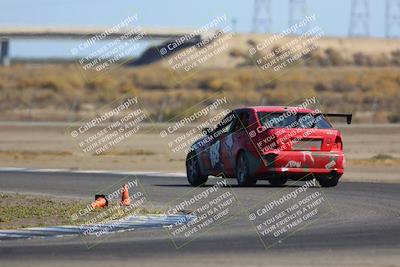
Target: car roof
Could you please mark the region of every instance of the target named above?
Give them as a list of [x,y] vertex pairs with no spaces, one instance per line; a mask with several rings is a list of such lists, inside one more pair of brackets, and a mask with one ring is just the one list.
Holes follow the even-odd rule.
[[286,112],[290,110],[295,110],[299,113],[309,113],[315,111],[311,109],[309,109],[296,107],[284,106],[250,106],[252,107],[247,107],[236,109],[236,111],[250,110],[254,110],[256,112],[275,112],[279,113]]

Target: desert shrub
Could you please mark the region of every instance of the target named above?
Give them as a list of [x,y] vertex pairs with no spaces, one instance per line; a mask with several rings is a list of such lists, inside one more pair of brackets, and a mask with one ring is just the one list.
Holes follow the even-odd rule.
[[59,81],[60,80],[53,79],[49,79],[47,80],[41,81],[38,87],[41,88],[46,89],[50,89],[56,91],[61,91],[62,89],[65,85],[66,84]]
[[154,66],[152,67],[154,68],[146,67],[137,72],[137,74],[133,76],[133,84],[137,87],[143,89],[148,89],[152,90],[157,89],[163,89],[176,88],[176,80],[174,76],[169,69],[165,68],[161,68]]
[[249,46],[253,46],[253,47],[257,45],[257,43],[253,40],[249,39],[248,41],[247,39],[247,43]]
[[375,155],[371,158],[374,160],[384,160],[393,159],[393,156],[392,155],[382,154],[378,154],[376,155]]
[[271,51],[275,56],[279,56],[285,53],[287,50],[284,49],[279,46],[275,46],[273,47],[272,47]]
[[396,112],[394,112],[387,115],[387,120],[391,123],[400,123],[400,115]]
[[305,65],[308,66],[319,66],[323,67],[330,66],[331,64],[330,60],[326,57],[316,53],[317,54],[312,54],[310,58],[305,61]]
[[310,48],[311,46],[308,47],[311,49],[309,53],[306,53],[306,54],[302,56],[302,60],[303,60],[305,65],[308,66],[320,66],[321,64],[322,57],[320,56],[318,48],[314,49],[312,49]]
[[112,88],[116,90],[118,83],[118,81],[109,76],[107,76],[103,75],[105,76],[89,78],[85,83],[85,88],[89,89],[90,90],[95,91],[99,90],[99,91]]
[[230,56],[236,58],[245,58],[247,57],[247,53],[246,53],[239,49],[235,48],[233,49],[231,49],[229,53]]
[[341,80],[333,80],[331,84],[332,91],[333,90],[337,92],[345,92],[352,91],[357,89],[359,88],[355,86],[347,83]]
[[334,49],[330,48],[329,48],[325,50],[325,52],[327,59],[330,64],[330,65],[335,66],[341,66],[346,65],[346,61],[342,56],[340,52]]
[[371,58],[373,67],[374,66],[378,66],[383,67],[390,66],[391,63],[389,57],[385,54],[381,54],[381,55],[374,57]]
[[272,90],[264,91],[264,95],[266,98],[268,102],[268,104],[275,105],[287,105],[287,104],[292,102],[297,95],[298,97],[298,91],[294,89],[290,89],[285,87],[278,87],[277,90]]
[[329,89],[327,85],[324,83],[322,82],[318,82],[314,84],[314,90],[317,92],[323,92],[328,90]]
[[242,85],[236,80],[230,79],[222,82],[221,89],[224,91],[234,91],[242,89],[248,89],[248,88],[240,86]]
[[396,51],[392,51],[391,54],[391,63],[396,66],[400,66],[400,50],[394,50]]
[[277,80],[273,79],[271,80],[264,81],[260,86],[259,86],[255,88],[256,90],[263,89],[276,89],[277,85]]
[[361,52],[360,52],[353,54],[353,63],[357,66],[370,66],[372,65],[372,61],[370,56],[365,54]]
[[254,74],[251,72],[240,72],[237,76],[236,74],[236,79],[240,84],[243,88],[244,87],[246,86],[249,87],[254,84]]
[[132,82],[126,80],[122,80],[124,81],[121,81],[116,89],[120,92],[124,94],[131,92],[137,92],[138,90],[132,83]]
[[264,59],[264,55],[265,56],[262,52],[257,49],[255,53],[251,55],[252,54],[248,54],[248,56],[246,56],[245,61],[242,65],[249,66],[256,66],[258,61],[261,60],[261,62],[266,63]]
[[44,105],[51,103],[56,97],[56,93],[51,91],[43,90],[37,90],[34,95],[34,99],[33,97],[32,101],[33,102],[41,104],[46,104]]
[[223,90],[222,89],[223,82],[220,79],[216,78],[207,78],[205,79],[200,81],[199,83],[199,87],[206,90],[217,91]]
[[41,76],[29,77],[31,76],[25,77],[27,76],[21,78],[17,80],[17,89],[34,88],[52,90],[52,91],[59,92],[65,91],[71,88],[71,86],[68,81],[64,78],[59,76],[49,75],[39,75]]

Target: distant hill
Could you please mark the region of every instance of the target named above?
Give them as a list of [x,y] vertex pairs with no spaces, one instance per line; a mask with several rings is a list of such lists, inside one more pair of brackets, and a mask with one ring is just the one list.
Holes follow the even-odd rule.
[[[313,42],[317,45],[317,49],[312,52],[312,56],[318,58],[321,65],[344,65],[377,66],[400,65],[400,39],[368,38],[325,37]],[[261,34],[234,34],[231,38],[227,38],[224,42],[227,48],[216,55],[205,61],[202,67],[213,67],[232,68],[245,65],[255,64],[249,60],[250,55],[248,50],[256,45],[260,44],[273,37],[273,35]],[[289,43],[300,36],[286,36],[270,45],[264,52]],[[191,48],[186,48],[172,56],[182,53]],[[154,59],[148,61],[154,63]],[[334,64],[328,61],[334,60]],[[167,61],[162,63],[168,65]]]

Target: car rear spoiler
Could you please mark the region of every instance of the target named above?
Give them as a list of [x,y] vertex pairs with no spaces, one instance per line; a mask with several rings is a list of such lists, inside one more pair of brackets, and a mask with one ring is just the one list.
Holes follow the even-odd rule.
[[348,114],[336,113],[326,113],[322,114],[323,116],[330,117],[345,117],[347,121],[347,124],[351,124],[352,120],[352,114]]

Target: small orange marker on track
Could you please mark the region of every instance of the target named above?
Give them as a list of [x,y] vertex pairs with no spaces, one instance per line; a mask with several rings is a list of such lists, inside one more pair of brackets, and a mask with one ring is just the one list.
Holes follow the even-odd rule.
[[126,184],[124,184],[122,189],[121,204],[123,206],[130,206],[131,204],[131,200],[129,196],[128,185]]
[[108,206],[108,202],[104,195],[97,195],[95,196],[95,200],[92,204],[91,202],[91,207],[94,209],[99,208],[103,208],[107,206]]

